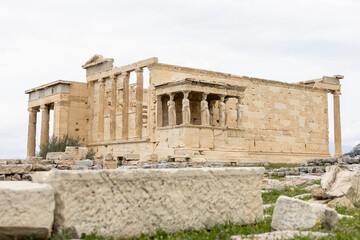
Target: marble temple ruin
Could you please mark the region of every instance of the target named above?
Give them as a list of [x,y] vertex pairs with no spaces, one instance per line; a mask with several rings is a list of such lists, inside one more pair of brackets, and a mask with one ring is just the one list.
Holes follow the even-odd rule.
[[[82,66],[86,71],[86,83],[60,80],[25,91],[29,96],[28,106],[29,116],[27,155],[34,156],[36,145],[36,122],[41,121],[41,130],[40,143],[49,141],[49,116],[53,110],[53,136],[69,135],[80,137],[86,147],[94,147],[98,159],[110,151],[119,161],[127,154],[139,154],[141,160],[156,155],[159,160],[166,160],[172,157],[200,158],[220,162],[238,162],[252,160],[259,160],[271,162],[300,162],[310,158],[329,158],[328,92],[333,94],[334,110],[335,156],[342,155],[341,142],[340,109],[339,97],[341,93],[340,80],[344,76],[338,75],[296,83],[288,83],[178,66],[159,63],[157,58],[151,58],[120,67],[113,67],[114,60],[95,55]],[[144,84],[144,69],[149,72],[149,84]],[[136,76],[136,83],[130,83],[130,75]],[[41,120],[36,118],[41,110]]]

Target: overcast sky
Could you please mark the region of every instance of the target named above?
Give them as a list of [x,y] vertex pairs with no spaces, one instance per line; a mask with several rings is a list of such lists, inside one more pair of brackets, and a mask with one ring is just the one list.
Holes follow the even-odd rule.
[[[95,54],[100,54],[115,59],[115,65],[120,66],[143,59],[156,56],[160,62],[236,74],[288,82],[295,82],[339,74],[343,74],[341,104],[342,137],[345,150],[360,142],[360,79],[360,0],[224,0],[218,1],[206,0],[138,1],[134,0],[122,1],[65,0],[57,1],[42,0],[20,1],[0,0],[0,77],[1,81],[0,94],[0,158],[26,157],[27,131],[28,119],[27,104],[28,96],[24,94],[25,90],[59,79],[85,82],[85,72],[80,66]],[[333,141],[333,132],[332,109],[329,109],[330,119],[330,141]]]

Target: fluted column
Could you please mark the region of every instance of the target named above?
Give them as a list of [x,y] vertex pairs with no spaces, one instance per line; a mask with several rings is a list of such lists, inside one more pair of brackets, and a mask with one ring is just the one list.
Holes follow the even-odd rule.
[[28,111],[29,111],[29,115],[28,134],[27,151],[27,155],[28,157],[35,156],[36,138],[36,126],[37,114],[38,110],[33,108],[29,108]]
[[101,78],[98,82],[99,84],[98,103],[98,139],[99,141],[103,141],[104,139],[104,110],[105,92],[105,79]]
[[116,140],[116,116],[117,98],[117,77],[114,75],[110,77],[111,83],[111,101],[110,120],[110,139],[112,140]]
[[141,139],[142,138],[143,120],[143,69],[141,68],[135,70],[137,76],[136,91],[136,137]]
[[223,127],[225,126],[226,122],[226,108],[225,99],[225,95],[221,95],[220,97],[219,106],[219,118],[220,126]]
[[340,109],[340,97],[341,93],[338,91],[337,91],[333,93],[334,114],[334,130],[335,150],[335,157],[343,155],[342,154],[342,149],[341,132],[341,128]]
[[170,99],[167,103],[168,107],[168,125],[171,126],[176,125],[176,113],[174,97],[175,95],[174,93],[170,93]]
[[50,112],[49,106],[45,105],[43,105],[40,107],[42,116],[41,127],[41,132],[40,147],[40,149],[42,145],[48,143],[49,139],[49,110]]
[[236,98],[238,99],[238,103],[236,104],[237,114],[237,126],[238,128],[242,127],[243,111],[243,98],[239,96]]
[[122,138],[126,140],[127,138],[128,140],[129,124],[129,114],[128,116],[129,108],[129,72],[124,72],[120,74],[123,79],[123,99],[122,118]]

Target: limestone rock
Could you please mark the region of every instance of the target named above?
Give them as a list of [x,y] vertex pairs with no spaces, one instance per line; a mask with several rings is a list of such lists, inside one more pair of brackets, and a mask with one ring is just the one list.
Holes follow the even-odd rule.
[[335,229],[337,226],[338,218],[337,213],[335,210],[320,204],[312,203],[287,197],[285,196],[280,196],[277,201],[275,207],[272,221],[271,225],[272,229],[277,230],[294,230],[298,229],[311,228],[318,224],[319,224],[328,229]]
[[31,169],[31,165],[27,164],[13,164],[9,165],[0,165],[0,174],[23,174],[30,173]]
[[322,188],[316,188],[318,189],[314,189],[312,192],[312,194],[313,198],[321,200],[322,199],[328,199],[328,195],[326,194]]
[[261,192],[261,181],[265,168],[183,168],[181,169],[134,169],[86,171],[52,171],[33,174],[33,181],[47,183],[53,187],[58,205],[55,214],[55,227],[58,232],[65,228],[71,229],[72,237],[79,237],[82,233],[89,234],[96,231],[99,235],[117,238],[121,237],[126,238],[138,236],[142,233],[150,234],[159,229],[168,232],[190,229],[196,230],[224,223],[230,220],[236,224],[251,224],[263,221],[263,214]]
[[322,187],[326,192],[330,198],[338,198],[344,196],[346,196],[351,202],[355,203],[360,203],[360,170],[357,166],[349,168],[345,166],[339,166],[335,165],[337,166],[332,166],[327,168],[327,172],[324,176],[321,182]]
[[93,165],[93,161],[88,159],[84,159],[86,160],[79,161],[78,164],[80,166],[92,167]]
[[328,233],[305,231],[285,230],[283,231],[277,231],[260,234],[244,236],[233,236],[232,235],[231,240],[277,240],[281,239],[283,240],[292,239],[296,236],[306,237],[317,238],[326,237],[330,235]]
[[335,207],[339,206],[337,207],[344,207],[348,209],[352,209],[354,208],[354,204],[345,196],[338,198],[336,198],[332,200],[328,203],[328,206],[334,205]]
[[312,191],[317,188],[320,188],[320,185],[318,184],[315,184],[308,186],[303,189],[307,191]]
[[45,184],[40,184],[21,181],[17,182],[0,182],[0,212],[2,213],[0,216],[0,239],[7,239],[13,237],[29,237],[34,234],[38,238],[49,238],[53,222],[55,205],[54,193],[51,187]]

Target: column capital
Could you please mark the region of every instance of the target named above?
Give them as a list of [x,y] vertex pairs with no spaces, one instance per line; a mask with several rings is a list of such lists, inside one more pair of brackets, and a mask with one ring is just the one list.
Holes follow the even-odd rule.
[[105,78],[99,78],[98,81],[100,84],[104,84],[105,82]]
[[341,91],[337,90],[338,91],[334,91],[331,93],[335,96],[340,96],[341,95]]
[[135,71],[137,73],[142,73],[143,71],[143,69],[141,68],[136,68]]
[[49,106],[45,104],[43,105],[41,105],[40,108],[42,111],[48,110],[49,108]]
[[115,75],[111,75],[110,77],[110,81],[116,81],[117,80],[117,76]]
[[189,94],[191,91],[189,90],[186,90],[182,91],[184,95],[184,99],[187,99]]
[[121,72],[120,75],[126,77],[127,75],[128,77],[130,73],[127,71],[123,71],[125,72]]
[[29,113],[35,113],[39,112],[39,109],[35,108],[28,108]]

